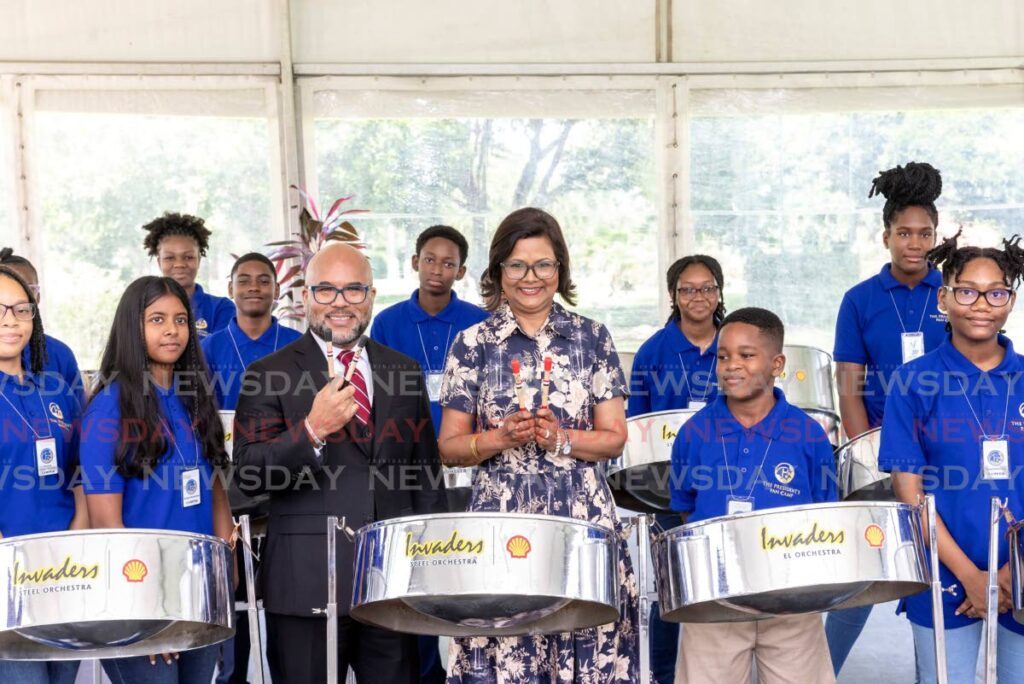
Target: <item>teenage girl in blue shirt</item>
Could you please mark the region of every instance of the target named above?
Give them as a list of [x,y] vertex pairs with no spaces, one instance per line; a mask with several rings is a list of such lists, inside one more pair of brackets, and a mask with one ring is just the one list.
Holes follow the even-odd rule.
[[[896,369],[904,363],[938,347],[945,338],[945,316],[937,309],[938,292],[942,284],[941,274],[927,259],[927,253],[935,246],[938,214],[935,202],[941,194],[942,182],[940,172],[927,163],[910,162],[880,173],[873,181],[869,196],[884,195],[882,240],[892,259],[878,273],[856,285],[845,294],[837,317],[834,352],[839,390],[840,413],[846,435],[851,440],[881,425],[887,390]],[[826,621],[826,633],[835,672],[839,673],[871,613],[872,605],[831,612]]]
[[[185,290],[172,278],[149,276],[133,281],[120,300],[102,361],[98,389],[87,407],[82,428],[82,468],[89,513],[94,528],[143,528],[171,530],[230,538],[233,526],[225,489],[215,472],[225,461],[224,434],[206,378],[207,373]],[[114,684],[180,684],[211,681],[219,648],[215,645],[174,654],[105,660],[102,665]]]
[[178,282],[187,293],[194,318],[196,331],[201,338],[225,328],[235,316],[235,306],[231,299],[208,294],[195,282],[202,258],[206,256],[211,233],[202,218],[180,213],[166,213],[142,227],[147,233],[143,243],[148,255],[156,258],[161,274]]
[[[1024,366],[1011,341],[1000,333],[1015,303],[1015,290],[1024,274],[1024,251],[1018,246],[1019,238],[1004,242],[1003,249],[957,246],[958,233],[928,254],[931,261],[941,266],[944,285],[939,294],[939,306],[949,317],[949,336],[937,349],[903,366],[896,372],[903,391],[890,393],[885,406],[879,462],[881,469],[891,471],[896,495],[902,501],[916,505],[924,494],[933,493],[936,498],[941,585],[955,588],[943,596],[949,682],[973,682],[986,611],[990,502],[992,496],[1007,500],[1010,512],[1018,519],[1024,518],[1021,488],[1024,483]],[[1002,681],[1018,681],[1024,666],[1024,626],[1012,619],[1008,542],[999,530],[998,678]],[[907,598],[902,604],[913,627],[919,683],[936,682],[931,595],[926,591]]]
[[[39,382],[45,367],[46,347],[42,322],[36,300],[27,282],[9,266],[0,266],[0,416],[3,438],[0,442],[0,465],[8,476],[0,479],[0,536],[6,537],[88,528],[89,522],[80,487],[74,487],[77,458],[76,430],[81,408],[73,390],[65,384],[50,391]],[[0,682],[31,682],[35,684],[69,684],[75,680],[80,661],[50,662],[0,661]]]
[[[667,324],[643,343],[634,357],[631,373],[631,393],[627,403],[627,416],[632,417],[652,412],[690,408],[699,409],[714,401],[718,395],[716,380],[717,338],[719,328],[726,314],[723,297],[724,278],[721,266],[713,257],[697,254],[678,259],[668,269],[666,279],[672,310]],[[661,621],[658,602],[651,605],[651,673],[655,684],[669,684],[673,681],[678,650],[679,624]],[[658,524],[667,529],[682,524],[678,514],[657,515]]]

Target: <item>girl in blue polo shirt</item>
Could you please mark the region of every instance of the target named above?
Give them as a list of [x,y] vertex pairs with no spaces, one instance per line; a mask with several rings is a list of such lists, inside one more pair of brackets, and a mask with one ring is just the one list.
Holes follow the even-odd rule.
[[[86,497],[93,527],[166,529],[229,538],[233,527],[225,489],[213,472],[225,462],[223,430],[207,383],[202,380],[207,374],[185,290],[172,278],[149,276],[133,281],[120,300],[102,361],[98,389],[87,407],[83,421],[81,456]],[[102,665],[114,684],[173,684],[211,681],[219,648],[212,646],[174,654],[108,660]]]
[[206,226],[202,218],[184,214],[169,212],[141,227],[147,232],[144,242],[148,255],[156,258],[162,275],[172,278],[182,286],[188,295],[197,333],[201,338],[225,328],[235,316],[235,304],[228,298],[207,294],[196,280],[201,261],[208,249],[211,232]]
[[[712,257],[698,254],[679,258],[667,270],[667,285],[672,308],[669,319],[664,326],[643,343],[635,355],[631,372],[631,393],[627,403],[627,416],[633,417],[651,412],[690,408],[698,410],[718,397],[715,377],[718,329],[726,313],[723,298],[724,276],[719,262]],[[668,684],[673,681],[679,633],[679,624],[661,621],[657,601],[651,606],[651,662],[652,678],[656,684]],[[679,515],[663,514],[656,517],[660,525],[668,530],[680,524]]]
[[[841,418],[846,435],[851,440],[881,425],[886,395],[894,372],[900,365],[936,348],[945,337],[945,316],[937,308],[938,292],[942,284],[941,273],[927,260],[927,253],[935,246],[938,214],[935,202],[941,194],[942,182],[940,173],[927,163],[912,162],[881,172],[873,181],[869,196],[881,195],[886,198],[882,213],[883,229],[882,240],[892,259],[878,273],[850,289],[843,298],[836,323],[834,355],[837,366]],[[826,632],[835,671],[837,676],[870,615],[871,605],[830,613],[826,621]]]
[[[990,502],[994,495],[1008,500],[1009,510],[1018,520],[1024,516],[1021,494],[1024,449],[1024,367],[1010,340],[1000,333],[1015,303],[1015,289],[1024,274],[1024,251],[1018,246],[1019,238],[1003,242],[1003,249],[956,246],[959,232],[928,254],[930,261],[941,266],[944,285],[939,293],[939,306],[948,316],[949,337],[935,350],[901,367],[895,375],[906,391],[892,392],[886,400],[879,461],[882,470],[892,471],[895,491],[901,501],[916,504],[924,493],[936,495],[941,582],[945,588],[955,585],[953,593],[943,593],[949,682],[973,681],[986,608]],[[1017,681],[1024,668],[1024,626],[1012,619],[1007,540],[1000,533],[999,580],[998,676],[1001,681]],[[919,682],[936,682],[931,595],[926,591],[906,599],[902,604],[913,627]]]
[[[25,280],[11,268],[0,265],[0,420],[2,424],[0,442],[0,465],[6,475],[0,479],[0,534],[4,537],[87,528],[89,524],[80,487],[73,488],[77,454],[76,425],[82,410],[71,387],[62,383],[55,392],[39,384],[46,356],[42,322],[34,295]],[[40,682],[54,684],[69,684],[75,680],[79,662],[0,661],[0,682]],[[23,362],[27,351],[28,363]]]

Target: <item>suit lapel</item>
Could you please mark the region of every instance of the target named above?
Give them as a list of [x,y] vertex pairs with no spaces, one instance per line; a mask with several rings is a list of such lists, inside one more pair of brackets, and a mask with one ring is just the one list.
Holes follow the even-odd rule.
[[[382,446],[381,434],[388,428],[386,424],[391,414],[392,388],[383,384],[382,377],[388,371],[384,356],[384,348],[371,340],[367,349],[370,354],[369,359],[373,378],[374,396],[371,414],[374,434],[373,445],[373,459],[378,460],[380,450]],[[387,377],[388,383],[392,382],[395,378]]]

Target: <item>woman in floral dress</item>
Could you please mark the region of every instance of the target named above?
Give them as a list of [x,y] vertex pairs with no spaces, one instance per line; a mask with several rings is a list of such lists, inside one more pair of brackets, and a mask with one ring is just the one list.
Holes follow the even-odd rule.
[[[553,300],[556,294],[571,305],[575,298],[566,244],[556,219],[539,209],[527,208],[512,212],[499,226],[491,243],[488,267],[480,283],[491,317],[459,334],[449,353],[441,395],[443,414],[439,443],[443,461],[450,466],[479,466],[469,510],[548,514],[586,520],[617,531],[619,538],[619,619],[614,623],[552,635],[492,638],[478,637],[452,640],[448,684],[549,684],[562,683],[597,684],[638,681],[638,592],[622,528],[617,520],[613,501],[598,464],[621,453],[626,437],[624,402],[627,386],[611,336],[603,325],[568,311]],[[540,408],[544,357],[552,357],[549,408]],[[518,361],[526,410],[520,410],[512,369],[513,358]]]

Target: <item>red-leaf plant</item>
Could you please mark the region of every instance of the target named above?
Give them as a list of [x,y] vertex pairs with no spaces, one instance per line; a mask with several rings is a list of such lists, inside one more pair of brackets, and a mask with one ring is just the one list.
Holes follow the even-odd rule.
[[321,217],[315,200],[300,187],[290,186],[299,193],[304,205],[299,217],[300,231],[292,233],[296,239],[272,242],[265,245],[269,250],[266,254],[275,265],[280,291],[275,312],[279,318],[304,322],[305,314],[301,297],[295,292],[305,284],[304,275],[310,259],[328,241],[343,241],[361,249],[366,247],[360,240],[356,228],[343,217],[350,215],[369,212],[363,209],[353,209],[341,210],[342,205],[351,200],[352,196],[340,198],[333,203],[325,216]]

